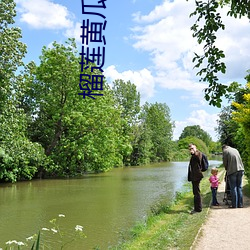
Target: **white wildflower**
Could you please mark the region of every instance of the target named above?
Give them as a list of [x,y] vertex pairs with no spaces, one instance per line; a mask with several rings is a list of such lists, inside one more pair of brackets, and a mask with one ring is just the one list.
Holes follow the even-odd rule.
[[21,246],[26,244],[24,244],[24,243],[20,241],[21,242],[17,242],[17,245]]
[[51,232],[52,230],[55,234],[56,233],[59,231],[53,228],[51,228]]
[[27,241],[31,240],[35,237],[33,236],[29,236],[31,237],[27,237],[26,240]]
[[76,225],[75,228],[76,231],[83,231],[83,226],[79,225]]
[[57,216],[61,217],[65,217],[65,215],[64,214],[60,214]]
[[11,240],[7,242],[6,243],[6,244],[10,244],[9,245],[13,243],[17,244],[17,241],[15,240]]

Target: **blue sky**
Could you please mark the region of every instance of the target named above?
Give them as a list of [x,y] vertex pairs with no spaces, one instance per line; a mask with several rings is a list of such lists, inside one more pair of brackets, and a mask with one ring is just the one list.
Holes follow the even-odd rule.
[[[189,19],[189,15],[194,9],[194,1],[178,0],[106,0],[106,9],[100,11],[106,16],[107,24],[104,34],[106,39],[104,73],[107,80],[110,84],[116,79],[129,80],[136,85],[141,95],[141,104],[148,102],[153,103],[157,102],[166,103],[171,111],[171,118],[175,122],[174,139],[178,138],[184,127],[194,125],[199,125],[211,135],[213,139],[217,140],[214,129],[217,125],[218,114],[221,110],[211,106],[203,99],[205,84],[199,82],[192,64],[193,53],[202,51],[201,47],[197,45],[196,40],[192,36],[190,28],[195,19]],[[28,53],[25,59],[26,63],[32,60],[38,63],[42,47],[49,46],[54,41],[63,42],[69,37],[74,37],[81,47],[81,23],[88,18],[92,21],[103,22],[103,18],[82,15],[81,0],[16,0],[17,10],[16,25],[21,27],[23,36],[22,41],[28,45]],[[226,30],[218,34],[218,46],[224,50],[226,55],[227,73],[219,79],[226,84],[236,81],[245,84],[246,71],[250,68],[250,24],[248,18],[236,19],[226,16],[227,9],[222,9],[221,13],[226,26]],[[97,4],[97,0],[85,0],[85,4]]]

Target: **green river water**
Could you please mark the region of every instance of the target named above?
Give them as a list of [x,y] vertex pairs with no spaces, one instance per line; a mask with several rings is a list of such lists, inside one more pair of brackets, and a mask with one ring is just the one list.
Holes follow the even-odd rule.
[[[79,225],[83,226],[83,232],[88,236],[84,240],[76,241],[71,243],[63,249],[83,250],[93,249],[98,246],[102,249],[108,249],[109,246],[116,245],[119,241],[121,234],[130,228],[138,221],[142,221],[146,216],[151,206],[164,197],[168,198],[170,202],[173,198],[176,191],[180,191],[186,181],[188,162],[171,162],[167,163],[155,164],[141,167],[118,168],[106,173],[91,175],[87,175],[79,179],[38,180],[21,182],[14,184],[0,184],[0,248],[6,248],[5,243],[10,240],[15,240],[25,242],[26,238],[36,233],[43,228],[52,228],[50,220],[56,218],[62,231],[66,234],[65,240],[69,240],[68,235],[72,238],[75,231],[75,226]],[[43,239],[46,239],[47,249],[60,249],[60,244],[56,245],[60,238],[58,233],[43,231]],[[221,161],[210,161],[210,165],[219,165]],[[58,217],[59,213],[65,215],[65,217]],[[25,246],[20,249],[30,249]]]

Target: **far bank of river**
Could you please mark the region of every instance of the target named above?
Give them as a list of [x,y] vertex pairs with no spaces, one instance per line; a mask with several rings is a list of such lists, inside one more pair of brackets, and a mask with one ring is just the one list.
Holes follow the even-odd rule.
[[[170,203],[176,192],[180,190],[186,182],[187,168],[188,162],[170,162],[168,163],[153,164],[146,166],[140,167],[118,168],[106,173],[95,175],[88,175],[80,179],[54,180],[41,180],[25,182],[21,182],[16,184],[2,184],[0,190],[0,221],[1,225],[0,230],[0,247],[4,248],[6,241],[15,239],[21,241],[33,234],[43,227],[51,227],[49,221],[54,218],[57,218],[65,230],[73,229],[77,225],[82,225],[84,232],[88,237],[80,243],[72,243],[67,249],[92,249],[98,246],[102,249],[106,249],[110,246],[118,243],[121,233],[132,227],[136,222],[144,219],[153,204],[167,197]],[[221,161],[210,161],[211,165],[219,165]],[[58,214],[64,214],[66,218],[58,218]]]

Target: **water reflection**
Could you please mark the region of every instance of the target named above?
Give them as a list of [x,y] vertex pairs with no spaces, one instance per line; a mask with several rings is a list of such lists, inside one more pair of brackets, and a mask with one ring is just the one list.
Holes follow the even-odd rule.
[[[135,167],[120,169],[115,169],[110,172],[102,174],[87,176],[80,179],[54,180],[40,180],[28,182],[23,182],[11,185],[9,184],[1,184],[0,193],[0,222],[1,226],[0,231],[0,247],[5,247],[4,243],[9,240],[23,240],[27,237],[37,232],[43,227],[51,227],[49,220],[58,216],[58,214],[64,214],[67,216],[61,219],[63,227],[74,229],[75,225],[82,225],[87,236],[84,241],[84,245],[70,245],[69,249],[91,249],[97,245],[106,250],[109,245],[116,243],[119,237],[119,232],[126,230],[139,221],[143,219],[153,204],[163,197],[168,197],[170,202],[176,191],[180,190],[183,185],[186,181],[188,162],[172,162],[139,167]],[[218,164],[221,162],[211,160],[210,164]]]

